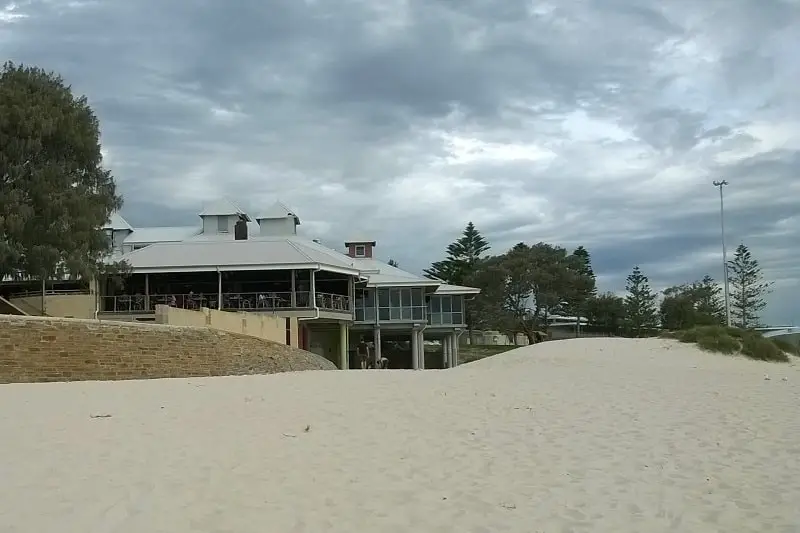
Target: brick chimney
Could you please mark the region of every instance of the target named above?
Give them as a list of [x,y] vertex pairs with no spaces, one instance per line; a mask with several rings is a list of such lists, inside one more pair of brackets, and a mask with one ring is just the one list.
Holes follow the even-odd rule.
[[354,258],[373,258],[373,250],[376,245],[376,241],[364,240],[353,240],[345,242],[345,246],[347,249],[347,255]]

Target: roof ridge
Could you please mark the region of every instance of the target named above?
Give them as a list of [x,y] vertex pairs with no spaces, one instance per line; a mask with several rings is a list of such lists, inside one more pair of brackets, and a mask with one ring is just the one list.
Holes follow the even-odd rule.
[[309,261],[313,262],[317,262],[303,250],[300,249],[297,244],[287,237],[288,238],[284,238],[285,242],[286,242],[299,253],[306,257]]

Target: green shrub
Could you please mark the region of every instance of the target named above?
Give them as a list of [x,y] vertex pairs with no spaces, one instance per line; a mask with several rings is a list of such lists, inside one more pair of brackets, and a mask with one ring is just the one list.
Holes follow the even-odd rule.
[[785,352],[791,354],[795,355],[800,356],[800,345],[794,345],[787,341],[780,339],[772,339],[773,343]]
[[789,362],[789,356],[770,339],[759,336],[750,336],[743,339],[741,351],[745,356],[759,360],[785,362]]
[[722,326],[699,326],[690,329],[670,332],[663,334],[663,337],[676,339],[685,343],[694,343],[704,350],[726,354],[740,354],[753,359],[766,361],[789,362],[789,353],[798,353],[794,347],[784,341],[774,341],[768,338],[764,338],[758,331]]
[[740,341],[726,334],[720,335],[707,335],[699,336],[696,342],[699,347],[705,350],[727,354],[734,354],[740,350]]

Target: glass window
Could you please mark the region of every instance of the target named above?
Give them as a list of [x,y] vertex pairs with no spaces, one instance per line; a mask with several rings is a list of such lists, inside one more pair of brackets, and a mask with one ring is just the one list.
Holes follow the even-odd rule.
[[401,310],[398,306],[397,308],[393,307],[391,308],[390,309],[390,320],[400,320],[401,318]]
[[463,296],[453,296],[452,299],[452,308],[453,312],[459,312],[463,310]]
[[398,289],[392,289],[390,294],[391,296],[390,307],[394,307],[398,308],[401,307],[401,291]]
[[437,325],[442,323],[442,318],[441,313],[434,313],[432,314],[431,315],[431,319],[430,323],[433,325]]
[[218,232],[221,233],[228,233],[229,229],[228,228],[229,224],[228,223],[228,217],[223,216],[219,216],[217,217],[218,227]]
[[463,314],[459,312],[455,312],[453,313],[452,314],[452,323],[455,324],[463,324]]
[[430,302],[431,306],[431,312],[434,313],[440,313],[441,311],[441,302],[440,297],[432,297]]
[[447,296],[443,296],[442,298],[441,296],[441,306],[442,312],[444,312],[448,313],[452,310],[451,308],[452,302],[451,297]]
[[379,320],[382,321],[389,321],[390,319],[390,315],[389,308],[380,308],[379,311]]
[[363,308],[356,307],[355,312],[355,320],[358,321],[364,321],[365,319],[365,313]]
[[412,308],[412,319],[415,320],[423,320],[424,316],[423,309],[422,307],[416,307]]
[[379,303],[379,307],[389,307],[389,289],[379,289],[378,294]]
[[364,320],[368,322],[374,322],[375,320],[375,308],[373,307],[369,307],[364,309]]
[[416,288],[412,290],[412,305],[416,307],[424,305],[423,300],[423,293],[422,289]]
[[409,307],[412,305],[411,298],[411,290],[409,289],[404,289],[402,290],[401,291],[401,305],[404,307]]
[[402,320],[412,320],[412,308],[410,307],[404,307],[402,308],[401,309],[401,314]]
[[358,257],[365,257],[366,253],[366,249],[365,245],[356,245],[355,248],[355,256]]

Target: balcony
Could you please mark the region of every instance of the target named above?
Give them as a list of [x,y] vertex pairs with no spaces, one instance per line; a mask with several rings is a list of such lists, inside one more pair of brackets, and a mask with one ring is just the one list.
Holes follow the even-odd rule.
[[[191,293],[185,294],[153,294],[146,296],[141,294],[131,295],[101,296],[101,312],[106,313],[131,314],[154,312],[156,305],[164,305],[191,310],[198,310],[202,307],[218,309],[218,294]],[[306,291],[294,292],[294,300],[291,292],[265,292],[223,293],[220,309],[226,311],[273,312],[283,310],[306,310],[315,309],[310,304],[310,292]],[[319,311],[352,313],[350,297],[343,295],[317,292],[314,299]]]

